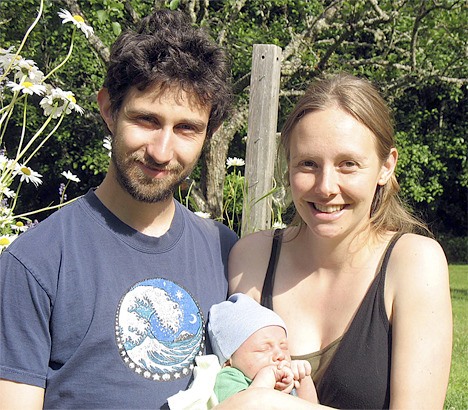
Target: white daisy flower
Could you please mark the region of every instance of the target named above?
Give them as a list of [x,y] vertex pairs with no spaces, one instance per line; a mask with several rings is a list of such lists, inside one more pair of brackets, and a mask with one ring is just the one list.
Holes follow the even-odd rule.
[[109,157],[111,156],[112,146],[112,141],[111,136],[106,136],[103,141],[103,146],[108,152]]
[[14,198],[16,195],[17,194],[13,191],[9,189],[10,188],[4,185],[5,184],[0,184],[0,195],[2,195],[8,198]]
[[[4,155],[0,154],[0,174],[9,173],[10,171],[15,169],[15,164],[14,160],[10,159]],[[7,187],[7,185],[1,184],[0,185],[0,192],[1,192],[3,188],[1,187],[3,186]],[[3,174],[1,178],[4,178]]]
[[44,115],[48,116],[52,115],[52,118],[56,118],[60,117],[65,110],[65,114],[69,114],[73,109],[81,114],[84,112],[83,108],[76,104],[76,100],[73,93],[70,91],[64,91],[59,88],[55,88],[50,90],[47,96],[40,101],[40,105],[44,111]]
[[[14,49],[13,45],[7,49],[4,49],[0,47],[0,67],[4,69],[4,70],[8,68],[13,60],[15,59],[16,62],[20,61],[22,57],[18,56],[15,57]],[[14,62],[13,67],[16,66]]]
[[39,84],[35,84],[29,81],[25,81],[18,83],[20,84],[10,81],[8,81],[6,85],[6,86],[11,88],[13,92],[18,92],[20,91],[25,94],[34,95],[32,94],[42,95],[45,93],[46,89],[45,85]]
[[42,184],[42,175],[34,171],[30,168],[26,166],[23,165],[18,167],[16,173],[17,174],[21,175],[21,177],[20,181],[26,181],[27,183],[32,182],[36,187],[41,184]]
[[69,113],[68,109],[73,110],[81,114],[85,113],[84,112],[84,109],[76,103],[76,98],[74,97],[74,93],[70,91],[66,91],[65,94],[65,99],[68,101],[67,114]]
[[16,239],[18,235],[3,235],[1,236],[0,237],[0,251],[4,249],[8,246]]
[[240,158],[235,157],[233,158],[229,158],[227,159],[226,164],[227,168],[239,166],[243,166],[245,165],[245,161],[244,160]]
[[0,47],[0,55],[2,55],[11,54],[14,50],[14,46],[11,46],[7,49],[3,49],[5,48]]
[[5,165],[9,164],[11,160],[2,153],[0,153],[0,169],[2,169],[6,166]]
[[64,171],[60,174],[63,176],[67,179],[74,182],[80,182],[80,179],[70,171]]
[[283,229],[287,227],[287,225],[281,222],[276,221],[276,222],[273,223],[272,228],[273,229]]
[[26,75],[29,81],[35,84],[39,84],[44,79],[44,72],[40,71],[33,60],[28,60],[21,58],[14,67],[17,71],[15,75],[16,80],[23,78]]
[[28,231],[28,226],[24,225],[24,223],[20,221],[16,221],[16,223],[10,225],[11,229],[16,232],[25,232],[27,229]]
[[205,219],[209,219],[211,216],[211,214],[206,212],[197,211],[195,212],[194,213],[194,214],[200,217]]
[[57,13],[62,19],[62,24],[69,22],[73,23],[74,25],[80,29],[85,35],[88,39],[89,34],[93,34],[94,32],[93,28],[85,23],[85,22],[82,16],[78,15],[72,15],[69,11],[65,9],[61,9],[61,11]]

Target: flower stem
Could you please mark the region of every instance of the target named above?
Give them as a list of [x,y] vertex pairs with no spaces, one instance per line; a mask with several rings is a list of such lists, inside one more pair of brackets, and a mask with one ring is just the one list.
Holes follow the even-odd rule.
[[66,63],[69,59],[72,53],[74,45],[74,40],[76,31],[76,27],[74,27],[74,29],[72,33],[72,36],[70,45],[69,50],[67,55],[62,62],[53,69],[44,77],[42,81],[45,82],[47,78],[48,78],[54,73],[59,70],[62,66],[66,64]]
[[[27,159],[27,160],[23,162],[23,165],[26,165],[34,156],[48,140],[56,131],[59,127],[65,115],[65,111],[64,111],[61,116],[59,120],[56,124],[55,126],[50,132],[41,142],[36,148],[30,155]],[[24,154],[31,144],[31,142],[25,149],[22,154],[24,155]],[[50,116],[46,122],[50,122],[51,117]],[[36,137],[37,133],[35,136]]]
[[9,73],[11,69],[11,68],[19,55],[29,35],[34,28],[36,26],[40,19],[43,11],[44,5],[44,0],[40,0],[40,5],[38,13],[35,20],[34,21],[28,29],[14,57],[5,71],[0,77],[0,83],[4,80]]
[[26,97],[24,102],[23,115],[23,121],[21,134],[20,141],[18,145],[17,154],[20,152],[24,141],[25,132],[26,128],[27,108],[27,97]]
[[36,210],[17,215],[15,215],[15,218],[19,218],[17,219],[23,218],[42,212],[57,209],[69,204],[80,198],[80,196],[77,197],[62,203],[53,206],[49,206]]
[[[3,142],[3,138],[6,131],[7,126],[14,109],[15,103],[19,100],[18,95],[20,91],[16,91],[13,96],[12,100],[8,106],[7,109],[0,119],[0,129],[2,129],[0,137],[0,144],[4,143]],[[2,126],[5,121],[5,124],[2,128]]]

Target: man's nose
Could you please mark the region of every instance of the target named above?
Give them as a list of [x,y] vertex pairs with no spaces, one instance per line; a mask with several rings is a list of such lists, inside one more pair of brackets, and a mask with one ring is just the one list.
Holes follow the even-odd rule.
[[156,163],[160,164],[164,164],[168,163],[173,159],[174,153],[174,135],[172,129],[169,127],[156,130],[150,141],[148,143],[146,148],[146,152]]

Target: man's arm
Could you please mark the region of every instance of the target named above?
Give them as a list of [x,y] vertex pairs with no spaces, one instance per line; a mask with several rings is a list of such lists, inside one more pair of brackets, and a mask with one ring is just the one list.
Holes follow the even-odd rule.
[[252,410],[258,410],[260,402],[262,408],[273,410],[282,410],[286,409],[303,410],[326,409],[327,407],[312,403],[294,396],[273,389],[263,388],[249,388],[230,397],[215,407],[216,410],[229,410],[233,409]]
[[12,410],[16,409],[20,410],[27,409],[29,410],[42,409],[44,400],[44,389],[36,386],[18,383],[8,380],[0,379],[0,386],[1,408],[3,410]]

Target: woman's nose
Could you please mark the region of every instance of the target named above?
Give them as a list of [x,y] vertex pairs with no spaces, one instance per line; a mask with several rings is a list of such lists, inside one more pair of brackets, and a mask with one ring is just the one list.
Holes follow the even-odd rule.
[[317,175],[315,185],[315,192],[323,195],[324,196],[328,196],[335,195],[339,193],[339,189],[338,176],[336,170],[329,168],[331,169],[324,169],[319,173]]

